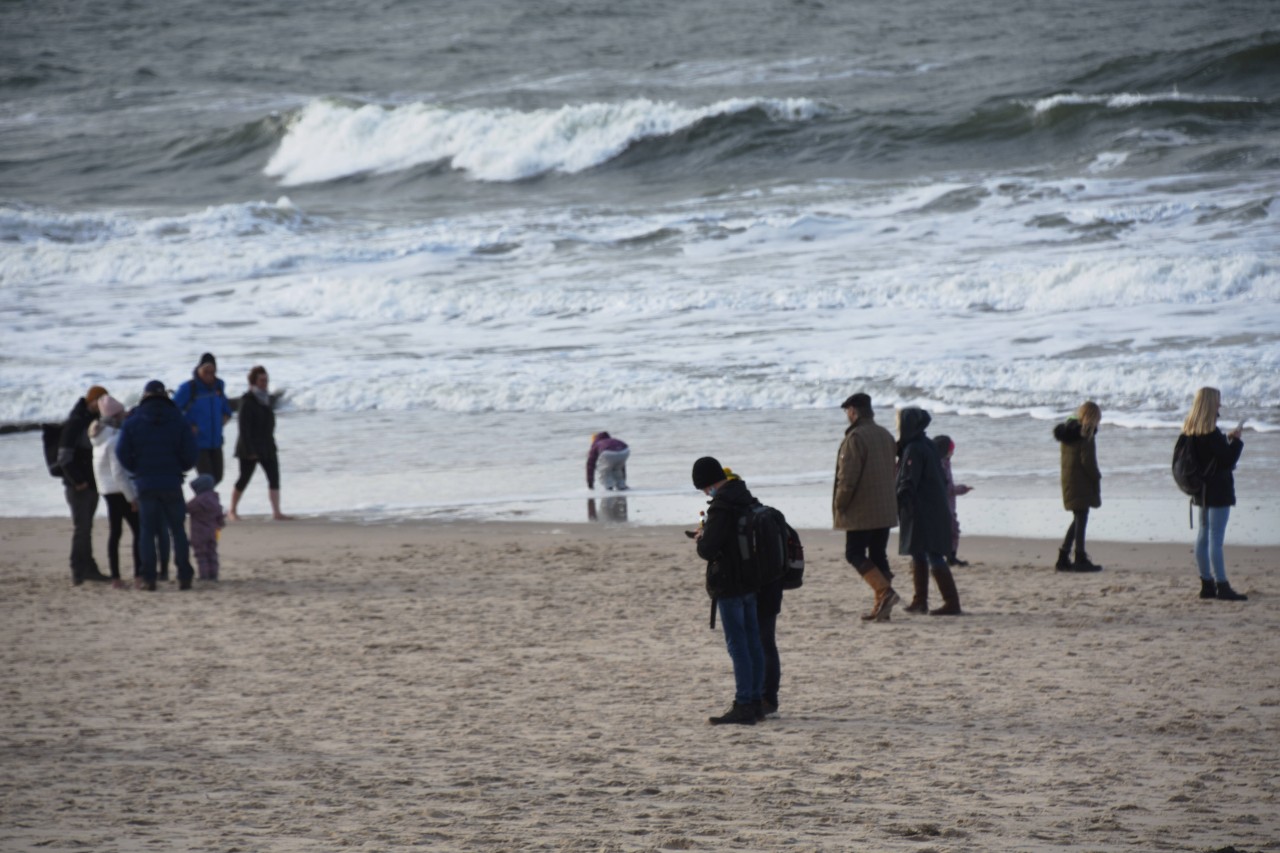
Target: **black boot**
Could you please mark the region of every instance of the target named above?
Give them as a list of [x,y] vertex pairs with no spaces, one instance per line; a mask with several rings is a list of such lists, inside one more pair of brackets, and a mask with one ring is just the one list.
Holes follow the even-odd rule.
[[708,722],[712,725],[736,724],[743,725],[755,725],[757,720],[756,703],[734,703],[731,708],[723,715],[709,718]]
[[1244,601],[1248,600],[1247,595],[1241,594],[1233,590],[1228,582],[1220,582],[1216,584],[1216,597],[1218,600],[1239,601]]
[[1054,568],[1058,571],[1071,571],[1073,566],[1070,556],[1069,549],[1060,549],[1058,558]]
[[905,612],[916,614],[928,614],[929,571],[927,563],[922,561],[918,562],[913,558],[912,562],[913,584],[913,599],[910,605],[904,608]]
[[957,555],[954,551],[947,555],[947,562],[950,567],[965,567],[969,565],[968,561],[960,560]]
[[1216,583],[1211,579],[1207,579],[1201,578],[1201,589],[1199,595],[1199,599],[1212,599],[1216,598]]
[[944,565],[934,567],[933,574],[944,602],[943,606],[928,612],[932,616],[947,615],[962,615],[958,592],[950,568]]
[[1070,570],[1076,572],[1099,572],[1103,570],[1102,566],[1093,563],[1085,553],[1078,553],[1076,558]]

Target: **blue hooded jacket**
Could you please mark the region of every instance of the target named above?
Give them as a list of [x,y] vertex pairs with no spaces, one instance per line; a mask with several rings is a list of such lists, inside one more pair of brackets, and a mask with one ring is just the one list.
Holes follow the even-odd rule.
[[138,493],[149,491],[181,491],[184,472],[194,467],[198,456],[197,440],[177,407],[168,397],[156,395],[144,398],[137,408],[126,420],[122,426],[116,449],[118,459],[132,474]]
[[174,394],[173,401],[189,425],[195,428],[197,444],[200,450],[219,450],[224,444],[223,431],[224,421],[232,416],[232,410],[225,394],[225,383],[218,377],[213,386],[207,385],[193,372],[192,378],[182,384]]

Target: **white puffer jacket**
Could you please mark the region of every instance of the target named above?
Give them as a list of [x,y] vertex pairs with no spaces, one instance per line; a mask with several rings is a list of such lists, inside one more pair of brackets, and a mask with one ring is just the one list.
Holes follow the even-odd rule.
[[96,432],[90,437],[93,445],[94,471],[98,490],[100,494],[122,493],[128,501],[134,502],[137,497],[131,474],[120,461],[116,454],[116,447],[120,433],[119,428],[106,423],[95,423]]

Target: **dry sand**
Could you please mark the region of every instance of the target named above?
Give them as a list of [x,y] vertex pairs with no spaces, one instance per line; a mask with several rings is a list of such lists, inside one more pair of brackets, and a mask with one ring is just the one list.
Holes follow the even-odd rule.
[[[779,630],[785,673],[780,716],[756,727],[709,727],[705,718],[728,707],[733,685],[721,633],[709,631],[700,565],[678,529],[490,523],[365,526],[317,521],[245,521],[224,532],[221,584],[153,594],[68,584],[69,520],[0,520],[2,704],[0,708],[0,848],[6,851],[651,850],[1280,850],[1280,589],[1278,549],[1228,547],[1229,571],[1249,603],[1200,602],[1189,546],[1095,544],[1091,551],[1108,571],[1089,577],[1054,573],[1051,542],[965,539],[962,550],[975,564],[957,573],[967,617],[948,619],[895,614],[890,624],[861,623],[871,593],[842,561],[839,533],[807,532],[807,585],[787,598]],[[103,563],[104,524],[94,542]]]

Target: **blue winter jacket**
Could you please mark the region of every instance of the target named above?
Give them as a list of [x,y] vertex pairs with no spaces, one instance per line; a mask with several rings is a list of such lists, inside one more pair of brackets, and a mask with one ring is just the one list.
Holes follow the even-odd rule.
[[213,386],[209,386],[193,373],[193,378],[182,384],[174,394],[173,401],[181,412],[190,426],[195,428],[197,444],[200,450],[220,449],[223,445],[223,428],[225,420],[231,417],[232,411],[225,394],[225,383],[219,377]]
[[138,493],[149,491],[181,491],[184,472],[193,468],[199,456],[195,436],[173,401],[163,396],[151,396],[143,399],[135,411],[127,418],[122,426],[116,449],[118,459],[132,474]]

